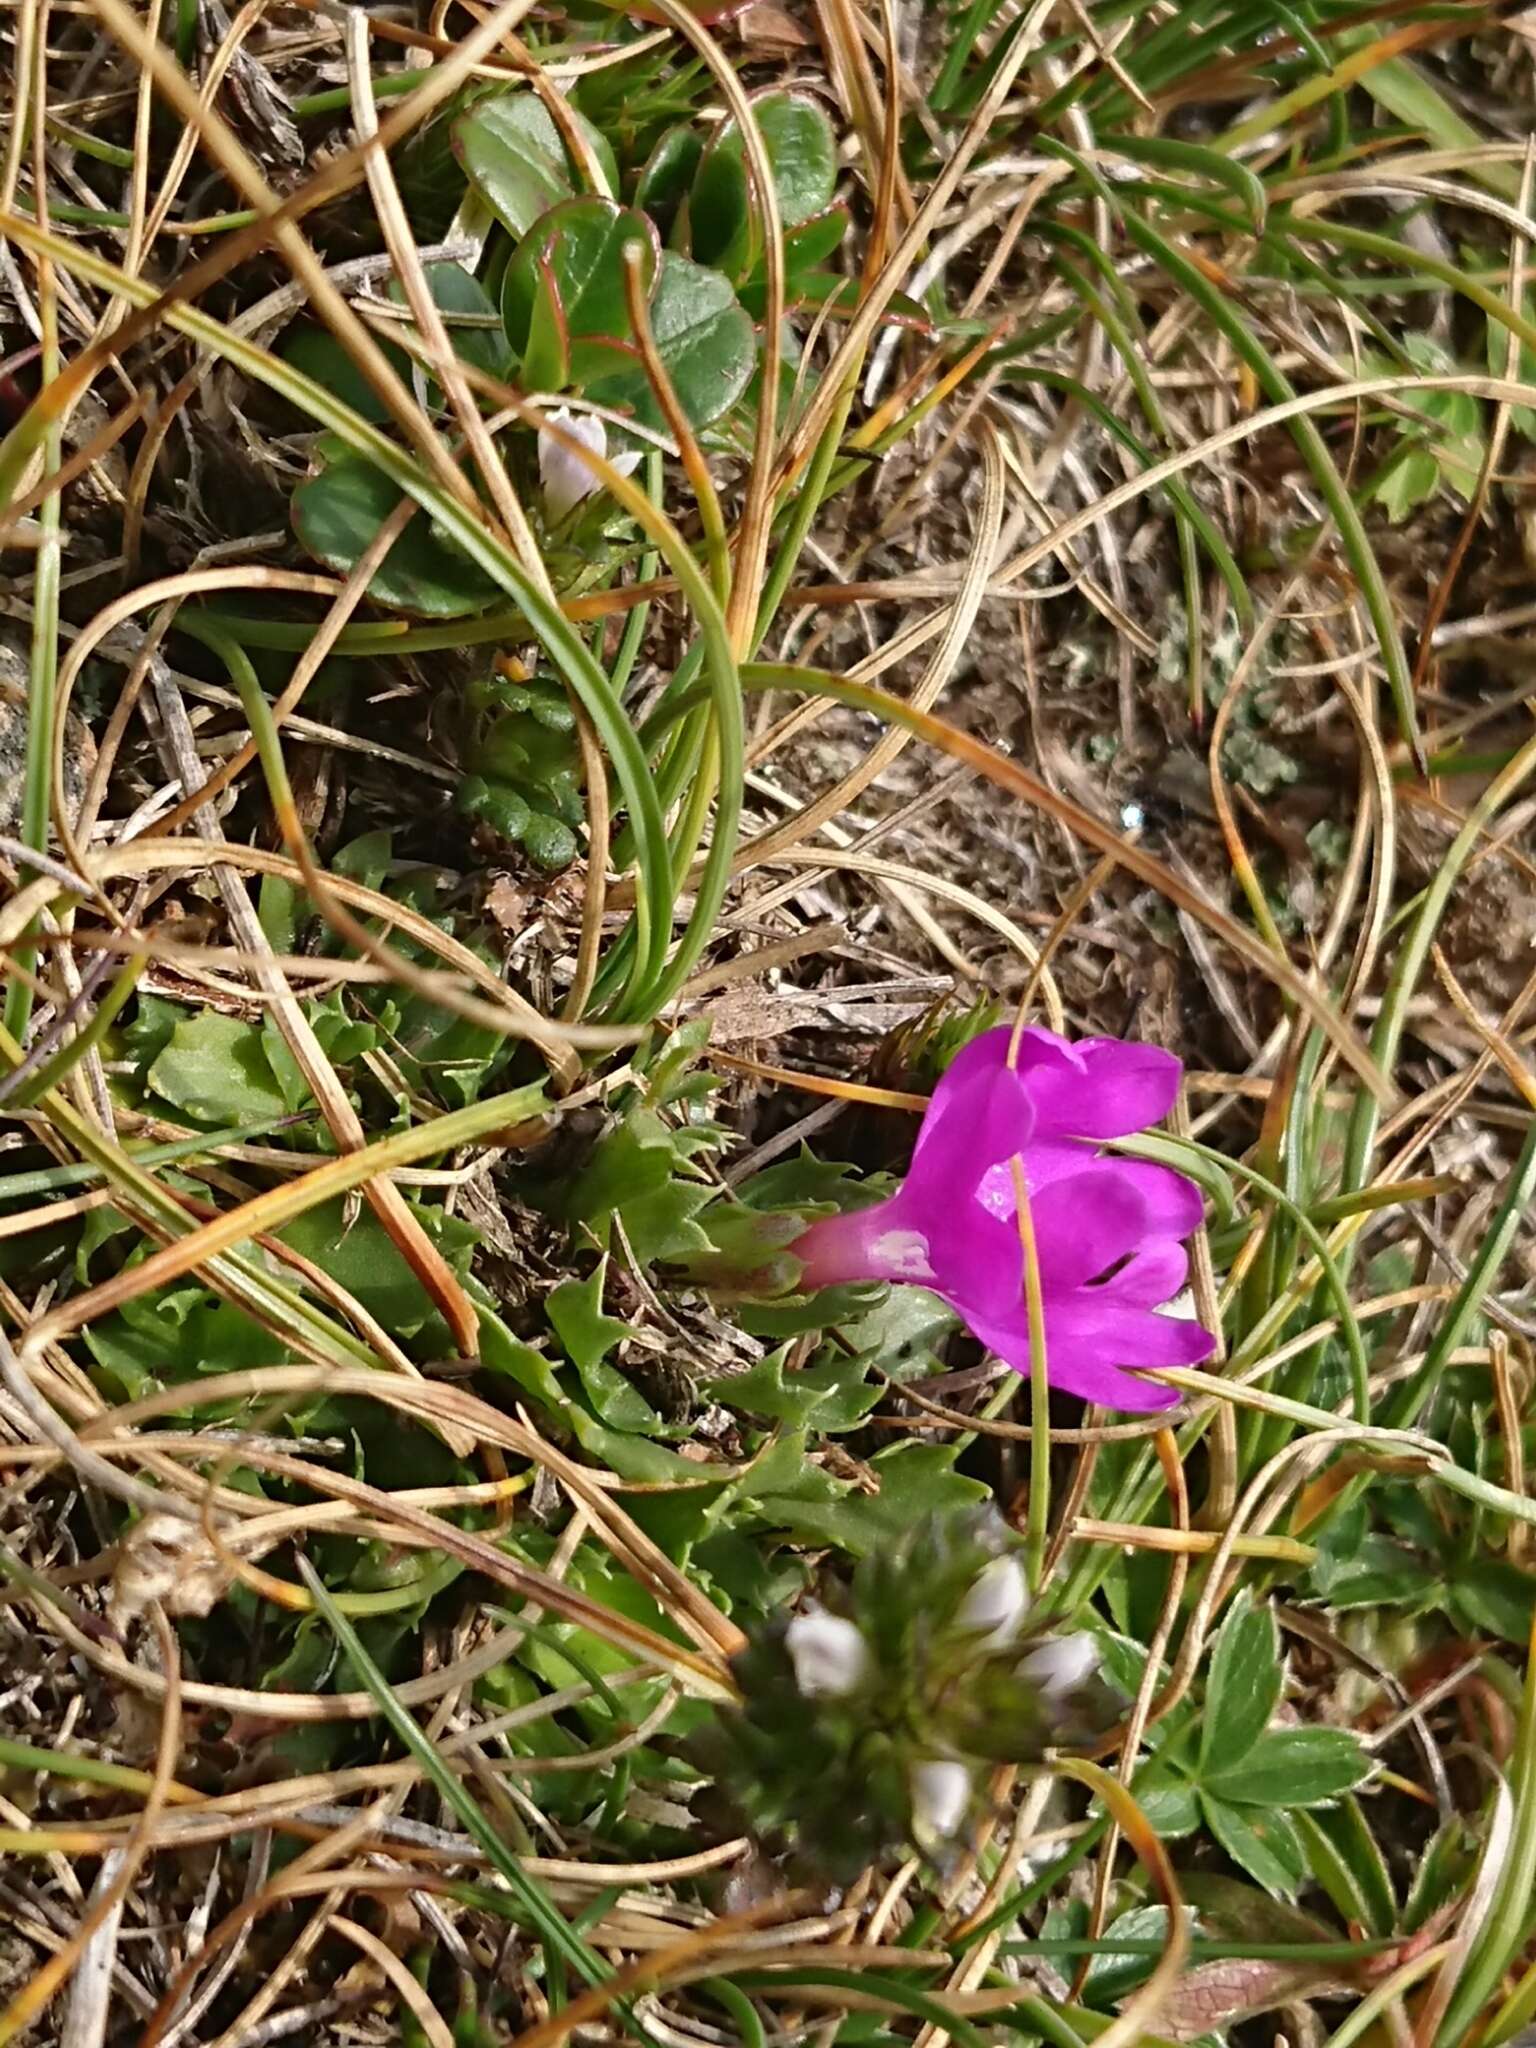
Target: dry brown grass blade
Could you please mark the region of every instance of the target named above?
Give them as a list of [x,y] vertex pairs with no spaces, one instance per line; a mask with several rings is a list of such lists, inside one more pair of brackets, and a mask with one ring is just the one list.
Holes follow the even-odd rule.
[[766,1903],[712,1922],[708,1927],[652,1955],[630,1963],[601,1984],[589,1988],[548,2019],[516,2036],[511,2048],[559,2048],[574,2030],[602,2017],[614,2000],[679,1982],[689,1975],[710,1974],[719,1958],[738,1935],[788,1916],[806,1903],[800,1894],[785,1894]]
[[[505,983],[473,951],[416,910],[342,876],[326,874],[321,885],[332,899],[405,934],[452,965],[455,973],[397,965],[398,956],[388,952],[384,963],[389,973],[446,1010],[489,1029],[561,1051],[563,1044],[605,1051],[634,1044],[639,1032],[629,1027],[557,1023],[538,1012]],[[218,845],[192,838],[163,840],[147,835],[124,844],[89,854],[81,893],[86,895],[112,878],[205,868],[218,858],[249,872],[277,875],[304,888],[306,875],[299,862],[271,849],[234,843]],[[58,891],[59,884],[46,876],[0,905],[0,948],[7,947]],[[465,994],[462,981],[468,980],[494,1000],[486,1001]],[[370,953],[378,943],[368,934]]]
[[[235,934],[252,959],[254,980],[271,1004],[271,1012],[341,1153],[356,1153],[368,1143],[362,1122],[274,955],[241,877],[222,860],[212,870]],[[478,1350],[478,1319],[455,1274],[396,1184],[380,1177],[363,1182],[360,1189],[390,1239],[443,1316],[461,1356],[474,1357]],[[200,772],[193,733],[179,694],[157,669],[154,679],[162,716],[184,787]],[[222,842],[223,833],[211,808],[203,812],[198,821],[207,838]],[[467,1455],[473,1441],[457,1434],[449,1441],[458,1456]],[[406,1361],[413,1377],[418,1368]]]
[[[478,1441],[509,1450],[548,1470],[580,1501],[598,1534],[628,1570],[671,1608],[677,1620],[719,1660],[734,1654],[745,1642],[740,1632],[697,1588],[585,1469],[548,1442],[524,1417],[514,1420],[462,1387],[334,1369],[318,1376],[313,1368],[279,1366],[212,1376],[197,1383],[198,1400],[257,1399],[325,1390],[384,1402],[398,1411],[435,1424],[457,1426]],[[105,1412],[81,1437],[88,1446],[187,1404],[188,1389],[169,1390]],[[369,1488],[367,1501],[386,1516],[407,1508],[400,1498]],[[419,1533],[433,1533],[443,1525],[411,1508],[407,1524]],[[333,1484],[330,1474],[311,1473],[311,1483]],[[361,1500],[349,1481],[341,1497]]]
[[[361,553],[293,669],[271,708],[272,724],[280,732],[286,718],[297,707],[365,593],[378,566],[418,510],[414,500],[405,498],[385,520],[375,537]],[[170,837],[241,776],[259,757],[255,739],[247,738],[157,823],[157,836]]]
[[432,370],[449,401],[466,446],[491,498],[491,505],[525,572],[546,596],[554,595],[538,544],[494,440],[464,374],[440,310],[427,281],[387,154],[379,144],[379,125],[369,63],[369,17],[355,9],[346,15],[345,40],[347,69],[359,142],[367,151],[364,170],[384,240],[430,360]]
[[371,1931],[345,1915],[335,1914],[330,1919],[331,1927],[349,1941],[367,1957],[391,1984],[403,2007],[410,2011],[429,2048],[455,2048],[455,2035],[442,2018],[426,1991],[399,1956]]
[[192,1232],[151,1252],[139,1266],[130,1267],[48,1311],[31,1326],[26,1341],[29,1355],[132,1298],[199,1268],[225,1251],[266,1231],[273,1231],[322,1202],[361,1186],[374,1175],[451,1148],[475,1135],[487,1136],[527,1119],[519,1111],[517,1090],[512,1098],[494,1097],[472,1106],[471,1112],[452,1112],[327,1161],[283,1185],[257,1195],[201,1224]]
[[[911,703],[918,712],[928,712],[946,687],[973,627],[993,568],[1006,507],[1004,464],[999,437],[989,421],[980,424],[983,483],[971,552],[955,602],[948,608],[941,640],[912,694]],[[911,733],[898,725],[885,732],[857,767],[796,814],[746,841],[736,856],[735,869],[743,871],[806,839],[844,811],[895,761],[910,742]]]
[[[317,311],[349,353],[349,357],[438,483],[465,506],[476,503],[472,486],[393,369],[377,341],[334,285],[291,213],[287,212],[251,155],[215,107],[205,103],[168,52],[147,31],[125,0],[90,0],[95,11],[109,31],[150,77],[171,108],[198,133],[208,154],[259,216]],[[364,173],[378,143],[371,136],[358,146],[357,159]],[[118,332],[129,332],[136,323],[129,315]],[[90,364],[93,352],[89,347],[76,362]]]
[[1168,1930],[1164,1950],[1147,1981],[1124,2002],[1116,2019],[1097,2037],[1096,2048],[1128,2048],[1155,2030],[1156,2019],[1179,1980],[1189,1951],[1189,1925],[1177,1878],[1166,1849],[1129,1789],[1095,1765],[1082,1759],[1058,1759],[1055,1769],[1098,1794],[1146,1868],[1168,1912]]
[[879,277],[870,280],[806,411],[780,450],[777,479],[781,484],[795,476],[829,425],[847,380],[855,374],[890,302],[955,193],[970,162],[987,137],[1017,78],[1035,51],[1038,35],[1049,13],[1053,0],[1033,0],[1006,54],[960,138],[886,262]]
[[380,1808],[367,1809],[342,1826],[328,1831],[322,1839],[295,1858],[288,1868],[227,1914],[177,1972],[141,2037],[140,2048],[152,2048],[164,2039],[200,1971],[265,1912],[313,1887],[335,1887],[341,1874],[326,1867],[354,1852],[376,1829]]
[[[305,571],[289,571],[262,565],[186,571],[131,589],[109,602],[77,633],[59,665],[56,689],[56,725],[51,777],[54,829],[66,859],[81,876],[89,875],[87,855],[71,822],[73,808],[67,800],[65,777],[69,706],[81,673],[101,643],[140,612],[159,606],[177,606],[188,597],[233,589],[267,590],[334,597],[341,587],[332,576]],[[156,645],[174,618],[174,610],[152,631],[151,638]],[[186,805],[201,801],[201,791],[188,795]],[[104,894],[100,899],[103,909],[113,914]]]
[[[1162,862],[1004,754],[942,720],[875,686],[820,674],[806,674],[807,684],[895,723],[908,725],[924,742],[959,761],[1056,820],[1085,843],[1108,856],[1196,920],[1266,978],[1276,983],[1317,1025],[1376,1099],[1386,1105],[1395,1104],[1395,1091],[1353,1026],[1333,1009],[1310,980]],[[786,669],[781,678],[786,685],[797,680],[794,669]]]
[[[225,234],[210,252],[179,274],[155,302],[131,313],[108,335],[100,336],[63,367],[32,409],[41,423],[65,419],[104,365],[137,341],[156,332],[176,304],[194,302],[246,258],[273,241],[294,254],[294,271],[308,294],[317,262],[295,227],[301,218],[361,182],[370,145],[358,144],[338,152],[281,204],[267,189],[261,173],[219,115],[205,107],[164,49],[147,41],[141,25],[121,0],[102,0],[114,31],[141,60],[189,125],[208,139],[238,188],[262,194],[256,222]],[[505,25],[526,9],[526,0],[504,0],[380,123],[378,143],[387,151],[447,102],[495,47]],[[8,184],[0,233],[26,246],[39,223],[14,213]],[[422,431],[422,415],[405,398],[385,361],[387,402],[404,411],[407,436]],[[340,303],[342,328],[357,320],[322,271],[315,302],[325,316]],[[457,495],[467,487],[463,474],[450,462],[443,483]],[[428,436],[438,455],[430,464],[447,459],[435,436]],[[375,346],[361,329],[365,350]]]
[[93,1935],[122,1904],[152,1843],[160,1813],[170,1798],[181,1737],[180,1657],[177,1639],[159,1606],[154,1609],[155,1633],[165,1681],[155,1768],[140,1815],[136,1816],[110,1882],[100,1889],[96,1902],[70,1940],[42,1966],[0,2014],[0,2043],[28,2030],[75,1971]]
[[760,213],[764,237],[765,303],[761,329],[762,356],[758,373],[760,395],[753,430],[753,449],[737,533],[735,574],[726,619],[734,653],[740,659],[750,651],[775,501],[774,464],[785,292],[785,257],[776,181],[755,112],[735,70],[697,15],[679,0],[649,0],[663,19],[691,45],[708,69],[741,133],[752,194]]

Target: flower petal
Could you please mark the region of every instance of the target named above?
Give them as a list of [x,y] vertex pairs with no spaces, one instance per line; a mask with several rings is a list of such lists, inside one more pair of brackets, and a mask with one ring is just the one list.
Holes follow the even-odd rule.
[[[1113,1300],[1108,1289],[1088,1290],[1065,1303],[1047,1305],[1047,1362],[1052,1383],[1081,1392],[1104,1371],[1147,1366],[1191,1366],[1206,1360],[1215,1348],[1214,1336],[1197,1323]],[[1165,1405],[1161,1400],[1143,1405]]]
[[1097,1290],[1124,1307],[1158,1309],[1174,1299],[1186,1285],[1189,1260],[1185,1247],[1176,1240],[1159,1239],[1146,1244],[1117,1272]]
[[791,1620],[785,1632],[785,1646],[793,1667],[796,1685],[803,1698],[843,1699],[860,1689],[873,1667],[868,1643],[854,1622],[815,1607]]
[[[553,434],[541,429],[538,436],[538,462],[546,512],[551,522],[557,523],[600,486],[596,473],[575,449],[568,447]],[[564,406],[552,409],[547,415],[547,425],[564,431],[567,436],[599,455],[607,453],[607,432],[603,421],[595,415],[575,412]]]
[[1150,1233],[1160,1237],[1189,1238],[1200,1226],[1204,1212],[1204,1197],[1198,1185],[1186,1176],[1170,1168],[1148,1161],[1116,1158],[1116,1170],[1134,1181],[1146,1206]]
[[[1047,1376],[1050,1387],[1109,1408],[1131,1412],[1150,1412],[1174,1405],[1180,1397],[1175,1391],[1137,1378],[1117,1367],[1114,1348],[1095,1340],[1079,1341],[1075,1331],[1047,1312]],[[1031,1364],[1027,1317],[1021,1312],[1013,1316],[971,1322],[972,1331],[985,1346],[1023,1376],[1030,1376]],[[1149,1314],[1137,1320],[1168,1321]],[[1148,1358],[1147,1363],[1176,1362]]]
[[917,1140],[906,1185],[922,1193],[931,1188],[939,1198],[953,1200],[960,1189],[969,1197],[987,1170],[1024,1151],[1034,1129],[1034,1110],[1021,1076],[1006,1063],[1011,1031],[1001,1026],[974,1039],[952,1060],[933,1093]]
[[1020,1559],[1010,1554],[995,1558],[983,1567],[962,1600],[954,1618],[958,1627],[978,1634],[988,1646],[1000,1646],[1010,1641],[1019,1630],[1029,1606],[1029,1593]]
[[1043,1137],[1075,1136],[1104,1139],[1138,1132],[1162,1120],[1176,1099],[1183,1064],[1173,1055],[1154,1046],[1110,1038],[1090,1038],[1071,1044],[1040,1027],[1030,1027],[1022,1034],[1019,1067],[1035,1109],[1037,1133]]
[[1048,1200],[1030,1202],[1043,1291],[1047,1302],[1100,1277],[1119,1261],[1138,1250],[1150,1235],[1146,1205],[1133,1177],[1123,1172],[1116,1163],[1106,1162],[1052,1184]]
[[921,1285],[934,1284],[938,1279],[926,1233],[916,1227],[905,1203],[906,1189],[879,1203],[818,1219],[788,1249],[802,1264],[801,1285],[810,1290],[850,1282],[881,1280]]
[[896,1195],[871,1206],[819,1219],[788,1249],[802,1264],[801,1286],[811,1289],[861,1280],[925,1286],[943,1297],[970,1323],[974,1314],[1005,1313],[1022,1299],[1023,1253],[1015,1222],[993,1218],[972,1198],[967,1186],[915,1185],[910,1177]]
[[951,1759],[929,1759],[913,1764],[910,1773],[911,1820],[914,1838],[920,1846],[935,1850],[949,1843],[959,1830],[969,1808],[973,1791],[970,1772],[964,1763]]

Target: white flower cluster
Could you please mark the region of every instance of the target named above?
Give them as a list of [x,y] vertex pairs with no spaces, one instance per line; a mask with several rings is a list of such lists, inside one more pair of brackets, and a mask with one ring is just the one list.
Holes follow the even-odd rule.
[[[814,1605],[789,1623],[784,1639],[799,1692],[807,1699],[838,1701],[852,1697],[868,1682],[875,1662],[868,1642],[854,1623]],[[908,1778],[913,1833],[919,1845],[939,1851],[957,1840],[971,1810],[974,1788],[971,1766],[955,1758],[931,1757],[913,1763]],[[1020,1636],[1028,1616],[1029,1596],[1023,1569],[1015,1555],[993,1558],[977,1575],[955,1614],[956,1626],[977,1636],[977,1649],[1003,1650]],[[1097,1665],[1097,1647],[1091,1634],[1074,1634],[1043,1639],[1025,1654],[1019,1670],[1049,1702],[1063,1700],[1089,1677]]]

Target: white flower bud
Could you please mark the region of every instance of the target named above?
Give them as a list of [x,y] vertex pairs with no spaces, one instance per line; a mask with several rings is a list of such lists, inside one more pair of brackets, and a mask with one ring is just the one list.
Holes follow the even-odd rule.
[[[541,429],[538,436],[538,461],[546,512],[552,523],[560,522],[583,500],[601,487],[596,472],[576,451],[565,446],[554,434]],[[607,429],[601,417],[561,407],[549,411],[546,421],[601,457],[607,456]],[[640,462],[638,451],[615,454],[611,466],[625,476]]]
[[916,1763],[911,1769],[909,1783],[914,1837],[922,1847],[938,1847],[953,1841],[966,1817],[972,1798],[971,1774],[965,1765],[955,1760],[931,1759]]
[[1048,1698],[1064,1696],[1078,1687],[1096,1670],[1099,1660],[1098,1646],[1092,1634],[1080,1633],[1044,1640],[1023,1659],[1022,1674],[1036,1684]]
[[797,1687],[805,1698],[843,1699],[857,1690],[868,1674],[872,1660],[867,1643],[855,1624],[817,1608],[790,1621],[784,1640],[793,1665]]
[[988,1646],[1006,1644],[1017,1633],[1027,1608],[1028,1596],[1024,1574],[1019,1559],[1005,1554],[989,1562],[978,1575],[960,1606],[955,1619],[962,1628],[976,1631]]

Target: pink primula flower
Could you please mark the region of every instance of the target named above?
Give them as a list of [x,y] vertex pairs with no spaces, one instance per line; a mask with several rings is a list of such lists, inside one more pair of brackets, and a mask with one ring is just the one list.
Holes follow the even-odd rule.
[[1201,1221],[1202,1197],[1193,1182],[1162,1165],[1104,1155],[1100,1142],[1141,1131],[1166,1115],[1177,1093],[1181,1062],[1159,1048],[1107,1038],[1070,1042],[1040,1027],[1022,1032],[1016,1066],[1007,1064],[1011,1030],[1005,1026],[980,1035],[958,1055],[939,1082],[923,1120],[908,1175],[897,1193],[880,1204],[821,1219],[792,1246],[808,1288],[872,1278],[924,1287],[946,1301],[982,1343],[1021,1374],[1030,1371],[1030,1343],[1012,1159],[1021,1159],[1038,1253],[1044,1309],[1047,1373],[1052,1386],[1112,1408],[1154,1411],[1178,1400],[1175,1391],[1133,1376],[1126,1367],[1197,1365],[1215,1349],[1212,1335],[1185,1315],[1164,1311],[1185,1286],[1189,1259],[1183,1243]]

